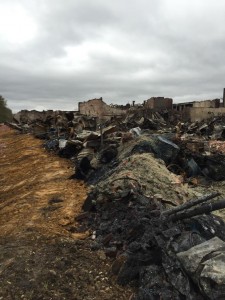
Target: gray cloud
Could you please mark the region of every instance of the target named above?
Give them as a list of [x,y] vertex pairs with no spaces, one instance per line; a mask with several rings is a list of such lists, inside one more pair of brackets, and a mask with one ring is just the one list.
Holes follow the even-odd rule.
[[224,86],[225,66],[223,62],[225,43],[225,22],[224,17],[225,1],[200,0],[196,1],[184,0],[136,0],[132,1],[76,0],[47,0],[32,1],[26,0],[2,0],[0,4],[1,11],[9,12],[8,18],[0,21],[0,92],[8,101],[9,106],[14,110],[39,108],[66,109],[75,109],[79,101],[87,100],[94,97],[103,96],[105,101],[109,103],[126,103],[132,100],[142,101],[152,96],[163,96],[172,97],[177,101],[208,99],[222,96],[222,90]]

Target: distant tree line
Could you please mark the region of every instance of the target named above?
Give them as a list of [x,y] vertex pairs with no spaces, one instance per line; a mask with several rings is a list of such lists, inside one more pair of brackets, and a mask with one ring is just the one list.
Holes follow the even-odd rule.
[[0,123],[8,121],[11,121],[13,116],[11,109],[10,110],[7,106],[7,102],[0,94]]

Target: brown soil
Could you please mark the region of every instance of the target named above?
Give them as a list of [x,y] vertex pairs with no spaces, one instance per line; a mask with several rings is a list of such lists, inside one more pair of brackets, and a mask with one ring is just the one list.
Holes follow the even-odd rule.
[[4,126],[0,126],[0,299],[106,299],[129,299],[132,294],[132,290],[123,288],[117,285],[110,272],[111,261],[105,257],[101,251],[93,252],[89,250],[90,233],[81,231],[74,218],[81,213],[81,207],[86,196],[87,189],[82,181],[68,179],[73,173],[73,166],[67,161],[45,151],[42,146],[42,141],[36,139],[29,135],[22,135],[10,130]]

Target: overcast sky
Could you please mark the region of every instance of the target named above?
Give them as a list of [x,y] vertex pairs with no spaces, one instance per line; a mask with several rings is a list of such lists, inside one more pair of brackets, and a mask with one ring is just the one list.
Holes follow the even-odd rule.
[[141,103],[152,96],[160,96],[171,97],[177,102],[205,99],[221,98],[225,84],[225,0],[219,0],[68,0],[0,0],[0,93],[8,101],[8,105],[14,112],[23,109],[56,109],[71,110],[76,108],[78,102],[102,96],[106,103],[127,103],[133,100]]

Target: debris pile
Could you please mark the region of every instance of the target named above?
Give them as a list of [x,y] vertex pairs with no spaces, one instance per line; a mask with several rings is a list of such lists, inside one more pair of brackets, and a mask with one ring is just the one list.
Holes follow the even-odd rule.
[[[121,145],[125,145],[130,141],[135,140],[136,145],[134,147],[133,152],[140,153],[153,153],[155,157],[163,160],[167,166],[168,170],[182,177],[181,181],[191,184],[202,184],[207,185],[213,180],[220,181],[225,179],[225,176],[223,171],[225,163],[225,116],[213,117],[206,124],[204,121],[192,123],[186,123],[178,122],[176,126],[172,126],[165,114],[157,112],[149,112],[142,109],[130,110],[126,115],[112,118],[111,120],[104,123],[98,118],[83,115],[73,112],[56,112],[50,111],[42,113],[28,115],[24,113],[14,118],[15,123],[9,125],[14,128],[18,129],[22,132],[33,132],[37,137],[46,139],[45,147],[58,153],[59,155],[73,160],[76,167],[76,173],[75,177],[87,180],[89,180],[90,176],[95,177],[95,173],[105,173],[104,169],[111,168],[115,165],[118,157],[121,151]],[[147,138],[140,141],[139,137]]]
[[[56,152],[61,156],[69,158],[76,164],[74,178],[84,179],[90,186],[90,191],[83,207],[84,213],[77,218],[81,226],[71,230],[80,232],[92,229],[92,249],[101,251],[113,260],[112,271],[121,285],[132,284],[138,287],[138,291],[132,300],[163,299],[225,299],[224,249],[225,243],[225,225],[221,218],[209,213],[216,210],[225,208],[225,200],[219,198],[219,193],[200,195],[190,188],[190,184],[207,184],[213,181],[225,180],[224,170],[225,160],[225,121],[223,117],[214,118],[207,123],[178,123],[175,128],[170,127],[161,114],[155,113],[149,116],[140,111],[103,123],[96,119],[71,113],[61,114],[25,124],[10,124],[23,132],[33,131],[37,137],[45,138],[45,147]],[[35,127],[42,127],[40,133]]]
[[[187,268],[188,250],[192,253],[201,252],[201,247],[196,249],[194,247],[203,243],[225,245],[225,224],[220,218],[209,214],[213,210],[225,208],[225,200],[210,200],[220,195],[215,193],[186,202],[188,198],[193,197],[194,192],[180,182],[180,177],[170,172],[166,167],[166,163],[172,163],[179,153],[179,148],[175,144],[160,136],[138,136],[119,148],[117,158],[111,163],[109,168],[100,168],[98,172],[94,172],[94,178],[88,177],[93,185],[83,206],[84,211],[89,213],[82,214],[81,228],[92,228],[93,250],[103,249],[106,256],[113,258],[112,271],[117,277],[118,282],[123,285],[132,283],[138,287],[138,293],[132,298],[136,300],[159,299],[181,299],[185,297],[189,299],[215,299],[208,295],[216,294],[218,299],[225,297],[225,285],[221,278],[225,278],[223,267],[221,261],[224,254],[224,248],[219,247],[217,252],[207,250],[202,255],[202,260],[194,260],[193,265],[198,266],[198,270],[192,272]],[[207,270],[204,266],[214,261],[221,263],[221,268],[217,271],[212,267]],[[163,146],[165,151],[159,151]],[[172,206],[177,206],[172,209],[167,209]],[[211,294],[207,292],[211,288]]]
[[202,122],[197,121],[193,123],[189,123],[189,122],[186,123],[178,122],[176,126],[176,130],[181,134],[185,134],[187,136],[195,135],[204,137],[206,139],[224,139],[225,137],[225,116],[221,116],[213,117],[205,122],[205,120],[201,121]]
[[[223,299],[225,292],[224,256],[225,224],[220,218],[213,215],[203,215],[213,210],[225,207],[225,200],[210,201],[219,194],[217,192],[188,202],[189,206],[182,205],[170,210],[165,210],[166,204],[158,194],[153,197],[147,197],[141,193],[140,186],[134,183],[126,186],[128,193],[111,193],[111,198],[103,193],[107,190],[102,189],[101,197],[96,198],[96,194],[90,193],[83,207],[90,212],[82,221],[83,225],[93,228],[93,250],[103,249],[106,256],[114,258],[112,269],[113,274],[117,276],[118,282],[123,285],[132,284],[138,286],[138,293],[132,298],[137,300],[158,299],[182,299],[182,297],[186,299]],[[195,269],[190,269],[190,258]],[[210,297],[213,293],[218,296],[216,298]],[[217,265],[211,265],[212,261],[216,261]],[[214,245],[206,248],[205,245]],[[215,267],[220,264],[220,268]],[[207,293],[211,289],[210,294]]]
[[180,152],[174,165],[168,166],[170,170],[178,174],[183,174],[187,182],[193,182],[203,184],[208,183],[213,180],[220,181],[225,179],[224,172],[223,173],[225,162],[225,137],[224,133],[225,127],[225,120],[224,115],[220,117],[214,117],[206,123],[204,121],[187,124],[179,122],[176,127],[176,143],[180,148]]

